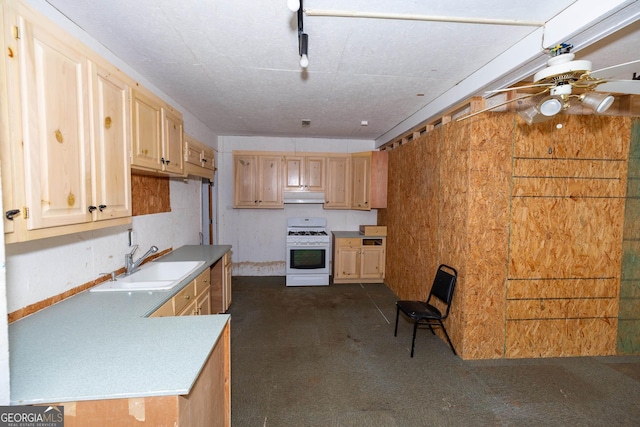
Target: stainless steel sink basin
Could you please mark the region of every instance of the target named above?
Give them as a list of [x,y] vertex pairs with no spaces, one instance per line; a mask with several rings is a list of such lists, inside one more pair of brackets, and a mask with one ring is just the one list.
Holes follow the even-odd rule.
[[156,261],[144,265],[137,271],[127,276],[123,276],[117,277],[115,281],[108,281],[101,284],[90,289],[90,292],[136,291],[164,291],[169,290],[180,283],[180,282],[195,270],[203,265],[205,261],[165,262]]

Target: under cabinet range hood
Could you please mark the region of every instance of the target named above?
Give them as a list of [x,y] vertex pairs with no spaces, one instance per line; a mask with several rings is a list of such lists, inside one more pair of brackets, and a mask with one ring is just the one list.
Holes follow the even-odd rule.
[[295,192],[285,191],[283,200],[285,204],[324,204],[325,200],[325,192]]

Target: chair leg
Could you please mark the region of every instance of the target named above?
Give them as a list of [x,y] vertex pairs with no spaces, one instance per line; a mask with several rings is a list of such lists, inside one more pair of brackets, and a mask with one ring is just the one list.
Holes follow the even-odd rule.
[[416,320],[414,323],[413,334],[411,352],[411,356],[409,356],[413,358],[414,352],[415,341],[417,328],[418,327],[418,323]]
[[435,333],[433,329],[430,321],[428,321],[427,324],[433,335],[435,335]]
[[394,336],[397,336],[398,321],[399,317],[399,312],[400,310],[398,306],[397,308],[396,318],[395,325]]
[[440,319],[439,321],[440,325],[454,354],[454,355],[458,355],[457,354],[453,345],[446,330],[442,321]]

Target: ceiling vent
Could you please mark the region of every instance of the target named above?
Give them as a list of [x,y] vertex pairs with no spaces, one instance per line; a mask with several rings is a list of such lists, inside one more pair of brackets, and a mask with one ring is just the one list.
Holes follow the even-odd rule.
[[311,121],[309,120],[302,120],[302,126],[303,128],[307,128],[310,127],[311,123]]

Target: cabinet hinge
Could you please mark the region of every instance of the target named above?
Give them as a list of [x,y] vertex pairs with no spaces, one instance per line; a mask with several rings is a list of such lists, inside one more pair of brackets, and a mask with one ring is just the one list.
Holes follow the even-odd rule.
[[13,26],[13,36],[16,40],[20,39],[20,31],[18,26]]
[[29,218],[29,208],[25,206],[23,209],[23,214],[24,212],[23,216],[26,220],[27,219]]

